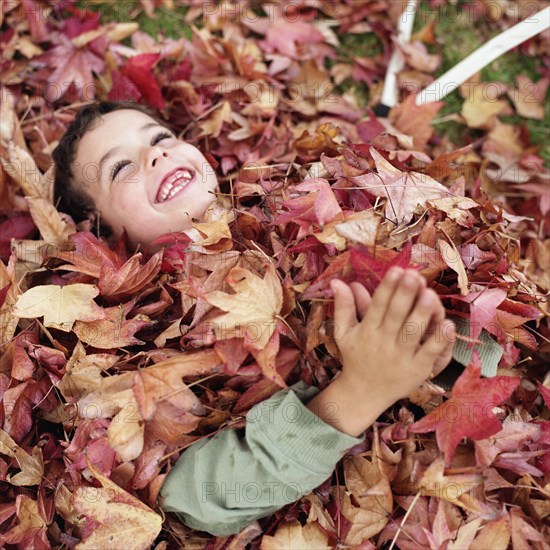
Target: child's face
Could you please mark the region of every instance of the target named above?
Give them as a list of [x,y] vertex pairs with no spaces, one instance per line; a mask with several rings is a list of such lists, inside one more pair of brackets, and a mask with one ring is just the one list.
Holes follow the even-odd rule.
[[91,130],[85,133],[78,145],[73,171],[75,178],[75,185],[80,186],[92,197],[101,216],[113,229],[116,236],[120,235],[125,227],[132,245],[147,245],[157,237],[166,233],[188,229],[193,219],[200,219],[208,207],[216,198],[213,192],[218,184],[214,171],[200,151],[195,147],[178,139],[167,129],[161,126],[145,113],[130,109],[124,109],[106,114],[94,122]]

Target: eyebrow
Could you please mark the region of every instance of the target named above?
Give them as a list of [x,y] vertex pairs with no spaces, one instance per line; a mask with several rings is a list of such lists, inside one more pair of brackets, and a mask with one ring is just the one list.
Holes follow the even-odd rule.
[[[121,147],[120,146],[116,146],[111,149],[104,155],[102,157],[99,163],[100,169],[100,173],[103,173],[103,170],[105,162],[117,154]],[[160,124],[156,122],[151,122],[153,123],[148,123],[140,127],[138,131],[145,131],[153,127],[164,127],[160,125]],[[168,128],[165,129],[169,132]]]

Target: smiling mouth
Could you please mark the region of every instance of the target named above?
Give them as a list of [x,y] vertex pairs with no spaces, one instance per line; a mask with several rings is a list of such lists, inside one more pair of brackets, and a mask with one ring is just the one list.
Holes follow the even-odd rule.
[[174,197],[194,180],[195,172],[191,169],[180,167],[170,173],[164,178],[159,187],[155,200],[156,203],[166,202]]

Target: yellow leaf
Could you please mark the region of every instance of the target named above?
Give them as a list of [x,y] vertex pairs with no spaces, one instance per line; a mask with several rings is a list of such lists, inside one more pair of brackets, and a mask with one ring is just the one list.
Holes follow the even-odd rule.
[[20,447],[16,443],[6,431],[0,429],[0,453],[16,459],[21,471],[15,475],[7,477],[7,481],[13,485],[18,486],[31,486],[38,485],[42,482],[42,478],[44,471],[44,467],[41,448],[34,447],[32,456],[30,455]]
[[39,230],[41,235],[46,242],[53,245],[61,245],[67,242],[69,235],[75,233],[76,229],[70,225],[65,221],[50,201],[42,197],[27,197],[27,200],[32,218]]
[[468,279],[464,264],[459,252],[454,245],[450,245],[441,239],[438,242],[439,250],[442,257],[446,264],[458,274],[458,284],[461,291],[461,294],[465,296],[469,294]]
[[121,41],[130,36],[139,29],[139,23],[135,22],[125,22],[123,23],[116,23],[112,29],[107,32],[107,38],[112,41]]
[[277,318],[282,308],[283,298],[281,285],[274,267],[269,263],[264,279],[242,267],[236,267],[231,270],[228,277],[229,283],[236,294],[229,294],[219,291],[214,291],[206,294],[205,298],[209,303],[229,313],[209,321],[218,339],[225,339],[233,337],[244,337],[249,345],[253,348],[259,350],[265,347],[275,330],[277,323]]
[[139,456],[143,450],[144,440],[144,421],[139,412],[137,403],[135,399],[130,399],[111,421],[108,430],[108,440],[109,444],[117,453],[121,461],[125,462],[133,460]]
[[85,349],[81,341],[78,341],[74,349],[73,354],[67,363],[64,376],[57,385],[58,388],[66,399],[78,399],[83,395],[91,393],[101,385],[103,379],[101,375],[102,371],[111,368],[118,359],[117,355],[105,354],[94,354],[87,356]]
[[41,285],[30,289],[18,298],[13,314],[21,318],[35,318],[44,316],[44,325],[69,332],[77,319],[83,321],[91,321],[104,318],[105,314],[102,308],[97,305],[93,300],[99,293],[98,288],[94,285],[78,283],[64,286],[52,285]]
[[230,250],[233,245],[231,233],[227,221],[223,219],[208,222],[194,223],[193,226],[196,229],[198,237],[197,238],[189,232],[194,241],[193,244],[202,247],[201,251],[207,253],[215,253]]
[[483,483],[483,478],[479,473],[467,474],[453,474],[445,475],[444,460],[442,456],[433,461],[422,477],[419,484],[419,491],[422,496],[432,496],[446,500],[457,506],[475,513],[479,514],[488,512],[488,508],[487,504],[472,496],[474,489]]
[[199,127],[201,128],[201,132],[198,137],[207,136],[218,137],[223,127],[224,122],[230,123],[232,119],[231,114],[231,107],[229,101],[224,101],[223,105],[218,109],[207,119],[199,123]]
[[526,75],[518,75],[516,78],[518,88],[507,92],[514,103],[517,112],[520,116],[537,120],[543,120],[545,111],[545,102],[546,92],[548,88],[549,81],[548,77],[533,83]]
[[302,526],[298,520],[293,520],[285,524],[279,526],[274,536],[265,535],[262,539],[260,549],[263,550],[280,550],[284,548],[286,550],[320,550],[329,549],[328,538],[313,522]]
[[493,123],[496,116],[508,106],[506,102],[502,100],[496,100],[490,97],[483,86],[476,86],[464,101],[461,113],[469,127],[473,128],[490,127]]
[[143,503],[125,491],[113,482],[95,470],[89,462],[88,466],[93,474],[101,483],[102,488],[88,487],[78,487],[73,495],[73,506],[80,513],[92,518],[98,525],[88,537],[76,546],[76,550],[95,550],[99,548],[103,550],[118,550],[122,548],[126,550],[146,550],[150,547],[161,530],[162,518]]
[[21,187],[25,195],[39,197],[47,198],[48,185],[30,154],[24,149],[13,142],[8,142],[8,163],[2,158],[2,163],[6,171]]
[[482,526],[479,533],[473,541],[469,548],[472,550],[486,550],[487,548],[491,548],[491,550],[505,550],[508,548],[510,540],[510,530],[508,518],[504,517],[503,518],[490,522]]
[[357,544],[378,534],[386,525],[391,515],[393,502],[392,493],[388,480],[375,463],[361,456],[356,456],[344,462],[344,473],[347,487],[359,504],[359,508],[352,506],[349,495],[344,495],[342,506],[342,513],[354,524],[346,540],[347,544]]
[[467,197],[446,197],[438,199],[431,199],[427,201],[428,204],[441,211],[446,213],[448,217],[454,220],[459,224],[465,227],[472,227],[475,222],[475,217],[469,211],[469,209],[479,207],[479,204]]
[[9,286],[4,302],[0,308],[0,347],[10,341],[14,334],[18,323],[18,318],[14,315],[13,308],[20,293],[16,283],[15,270],[15,263],[12,258],[7,266],[0,260],[0,289]]

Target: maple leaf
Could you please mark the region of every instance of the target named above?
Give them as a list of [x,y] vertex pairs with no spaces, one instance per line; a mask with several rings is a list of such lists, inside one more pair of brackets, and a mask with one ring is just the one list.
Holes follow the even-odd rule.
[[540,542],[546,546],[538,546],[544,550],[549,547],[546,543],[548,539],[543,532],[535,528],[527,521],[525,516],[521,510],[513,509],[510,510],[510,530],[512,541],[512,545],[514,549],[532,548],[533,547],[528,541]]
[[247,346],[252,349],[260,350],[266,347],[276,328],[283,303],[283,297],[281,285],[275,269],[271,264],[267,264],[265,275],[263,279],[245,268],[237,267],[231,269],[227,281],[236,293],[230,294],[219,291],[214,291],[205,295],[205,299],[213,305],[228,313],[210,320],[212,329],[218,339],[225,339],[233,337],[243,337]]
[[273,5],[269,12],[269,17],[265,17],[261,18],[257,17],[252,18],[246,17],[241,21],[255,32],[265,35],[265,40],[259,43],[263,49],[269,53],[278,52],[284,56],[293,59],[299,59],[301,51],[300,45],[312,45],[320,43],[324,41],[324,36],[315,26],[295,17],[286,17],[286,12],[283,8],[283,6]]
[[51,548],[47,535],[47,529],[49,523],[45,517],[43,508],[39,506],[38,502],[23,494],[17,494],[15,504],[18,523],[4,534],[0,534],[0,543],[11,545],[18,545],[18,547],[33,548],[44,550]]
[[102,267],[109,266],[111,270],[116,271],[123,265],[125,259],[120,257],[116,252],[110,249],[104,241],[97,238],[91,232],[85,231],[80,231],[68,237],[76,249],[69,251],[57,251],[51,256],[70,262],[69,264],[60,265],[57,269],[72,271],[76,271],[93,277],[99,279]]
[[489,332],[498,336],[502,336],[502,330],[495,320],[497,308],[505,299],[507,295],[507,291],[503,288],[486,288],[477,292],[471,292],[466,296],[452,296],[456,299],[470,303],[470,332],[469,337],[472,339],[477,339],[484,328]]
[[519,75],[516,77],[517,85],[517,89],[509,90],[508,93],[514,103],[517,113],[521,116],[528,118],[542,120],[544,117],[544,103],[550,79],[548,77],[540,79],[538,82],[534,83],[525,75]]
[[34,318],[44,316],[44,326],[51,327],[67,332],[71,331],[76,320],[87,321],[95,321],[106,318],[105,311],[92,300],[100,293],[96,285],[77,283],[65,286],[53,285],[41,285],[30,289],[20,296],[15,305],[14,314],[19,317],[26,318]]
[[159,271],[161,266],[163,253],[159,251],[149,259],[145,266],[140,263],[142,254],[135,254],[118,269],[113,269],[109,266],[105,265],[101,268],[98,285],[102,295],[107,296],[118,300],[133,296],[139,291],[145,287],[155,278]]
[[123,75],[130,79],[151,106],[160,109],[165,109],[165,102],[160,87],[153,74],[152,70],[157,61],[160,59],[160,54],[152,53],[145,53],[134,56],[127,60],[120,70]]
[[346,282],[350,282],[355,280],[355,274],[350,264],[350,251],[346,251],[341,254],[332,259],[332,260],[317,279],[314,280],[311,284],[302,294],[302,298],[307,299],[325,297],[326,293],[330,292],[329,285],[331,279],[337,277]]
[[373,257],[368,248],[364,246],[358,245],[351,248],[349,262],[353,269],[356,275],[356,280],[363,284],[368,291],[372,295],[388,271],[393,266],[398,266],[404,268],[409,268],[411,262],[412,244],[410,240],[405,243],[400,252],[398,254],[393,250],[381,248],[376,248],[376,257]]
[[482,263],[494,261],[497,255],[493,252],[481,250],[476,244],[471,243],[469,244],[458,247],[459,252],[466,268],[473,271],[475,269]]
[[462,109],[461,113],[465,120],[467,125],[472,128],[488,127],[492,126],[495,117],[508,107],[507,102],[502,100],[495,101],[494,92],[487,91],[487,87],[478,84],[468,91],[468,95],[462,105]]
[[73,505],[77,512],[84,515],[93,520],[95,524],[90,534],[75,547],[79,550],[93,550],[99,548],[115,550],[121,548],[137,550],[146,550],[151,546],[161,529],[162,523],[161,517],[135,497],[131,495],[95,469],[89,462],[88,467],[93,475],[101,484],[101,488],[89,487],[77,487],[73,494]]
[[[7,262],[11,254],[10,247],[11,239],[27,239],[31,237],[35,234],[37,229],[30,215],[25,213],[16,213],[3,220],[4,216],[1,216],[0,227],[0,260]],[[0,308],[2,304],[2,300],[0,298]]]
[[338,144],[332,140],[341,132],[337,127],[329,123],[325,123],[316,128],[313,136],[306,130],[298,137],[295,143],[295,147],[299,155],[306,160],[311,160],[318,159],[324,153],[334,155],[338,150]]
[[18,322],[17,316],[14,314],[13,309],[18,297],[21,294],[18,285],[16,282],[15,270],[16,266],[15,257],[13,254],[7,266],[0,260],[0,284],[2,299],[2,304],[0,307],[0,345],[3,345],[12,338],[16,330]]
[[48,188],[48,183],[36,164],[34,159],[27,150],[10,140],[7,147],[7,150],[9,163],[2,156],[1,161],[6,171],[17,183],[21,188],[27,197],[40,197],[46,199],[50,199]]
[[[482,485],[484,480],[482,475],[478,473],[467,473],[453,474],[444,472],[444,461],[442,456],[433,461],[424,473],[419,482],[419,493],[426,496],[434,496],[440,499],[444,499],[451,503],[464,509],[474,512],[483,517],[493,517],[494,511],[488,505],[472,496],[474,488]],[[448,490],[451,486],[453,490]]]
[[308,548],[319,550],[327,550],[330,548],[327,535],[320,530],[315,523],[309,523],[304,526],[301,525],[299,521],[294,519],[287,523],[280,525],[274,535],[263,535],[261,543],[261,550],[279,550],[283,548],[290,550],[302,550]]
[[395,223],[396,227],[400,227],[410,222],[418,206],[426,208],[425,201],[451,196],[449,190],[428,175],[415,172],[403,172],[392,165],[375,149],[371,147],[370,152],[374,160],[378,173],[370,173],[354,177],[353,180],[360,186],[365,188],[373,195],[387,198],[385,213],[387,218]]
[[498,455],[506,451],[521,449],[524,444],[529,441],[536,441],[540,437],[541,431],[540,427],[536,424],[532,424],[525,422],[517,421],[515,422],[509,422],[503,425],[502,429],[498,432],[498,436],[484,439],[475,442],[475,449],[476,463],[481,466],[487,466],[491,465]]
[[[281,388],[281,386],[268,378],[262,378],[247,389],[239,398],[233,407],[232,412],[241,413],[248,410],[253,406],[263,400],[268,398]],[[286,380],[295,366],[300,353],[299,349],[291,348],[281,348],[277,356],[277,370],[281,377]]]
[[61,216],[52,203],[48,200],[41,197],[27,197],[30,212],[34,222],[38,228],[42,237],[48,244],[61,246],[65,244],[71,234],[75,234],[75,228],[68,224]]
[[469,550],[485,550],[489,548],[493,550],[507,550],[510,539],[510,524],[508,516],[486,523],[472,542]]
[[438,243],[439,251],[446,264],[458,274],[458,285],[462,295],[469,295],[468,278],[464,264],[460,255],[456,247],[451,240],[451,245],[442,239],[438,239]]
[[59,382],[57,386],[66,399],[78,399],[83,395],[91,392],[101,385],[102,376],[101,375],[102,371],[107,370],[115,364],[118,360],[118,356],[107,354],[92,354],[87,356],[83,344],[79,341],[76,345],[70,358],[65,367],[65,373],[63,377]]
[[439,448],[444,452],[446,467],[450,466],[451,460],[459,443],[464,436],[477,441],[498,433],[501,429],[502,425],[492,411],[493,407],[500,404],[507,399],[520,383],[520,378],[498,376],[488,379],[481,379],[481,362],[478,351],[474,350],[471,361],[454,385],[450,398],[425,417],[411,425],[409,429],[413,433],[423,433],[435,431]]
[[115,299],[123,299],[132,296],[151,282],[160,270],[163,252],[159,251],[150,258],[145,265],[141,264],[142,253],[135,254],[128,259],[122,257],[116,252],[110,249],[105,242],[98,239],[90,232],[79,232],[69,237],[75,246],[75,251],[59,251],[52,256],[72,263],[56,267],[61,270],[75,271],[92,276],[98,279],[98,286],[102,295]]
[[31,486],[41,484],[44,471],[44,466],[41,449],[37,447],[33,448],[32,456],[19,446],[15,442],[4,430],[0,430],[0,453],[15,458],[21,471],[14,475],[8,475],[6,480],[13,485],[20,486]]
[[48,78],[47,96],[51,101],[62,97],[73,83],[76,87],[79,97],[83,99],[84,89],[88,100],[95,98],[95,88],[88,85],[93,79],[92,72],[100,74],[104,71],[105,62],[99,55],[86,45],[79,47],[63,33],[53,33],[50,37],[57,45],[40,58],[55,68]]
[[309,193],[283,202],[282,205],[290,211],[281,213],[274,221],[275,224],[282,224],[291,221],[300,225],[300,230],[296,238],[298,240],[302,239],[310,229],[313,222],[321,226],[342,216],[342,211],[331,187],[327,180],[320,178],[314,178],[303,182],[293,187],[297,191],[305,191]]
[[392,493],[388,479],[380,470],[375,462],[360,456],[356,456],[344,462],[344,471],[346,486],[354,497],[359,506],[360,511],[344,501],[343,513],[353,524],[350,531],[346,537],[346,541],[350,544],[355,544],[378,534],[385,526],[389,519],[389,514],[393,506]]
[[428,103],[421,105],[416,105],[416,98],[415,94],[411,94],[402,102],[393,107],[389,115],[389,120],[397,130],[413,138],[414,147],[420,149],[426,145],[433,134],[435,128],[430,124],[445,103],[441,101]]

